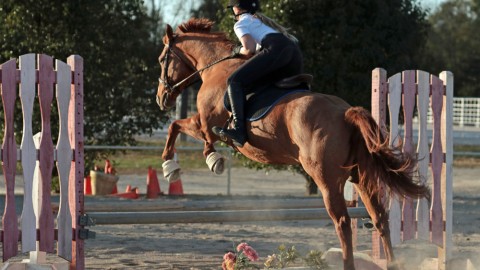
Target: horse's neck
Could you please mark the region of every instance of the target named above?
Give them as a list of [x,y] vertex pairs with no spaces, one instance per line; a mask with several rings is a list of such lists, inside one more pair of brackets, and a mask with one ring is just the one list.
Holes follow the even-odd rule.
[[[216,64],[201,72],[200,75],[203,82],[197,97],[197,102],[203,103],[207,107],[213,106],[216,107],[219,103],[223,104],[223,96],[227,86],[227,79],[238,67],[244,60],[239,59],[228,59]],[[197,66],[195,67],[199,70],[230,54],[226,46],[217,42],[209,40],[194,44],[190,44],[188,53],[195,59]]]
[[209,114],[216,112],[219,113],[224,110],[223,100],[227,87],[227,79],[233,72],[241,63],[241,61],[237,59],[230,59],[217,64],[213,66],[201,74],[202,84],[199,90],[197,97],[197,106],[205,109],[205,112]]
[[[206,42],[202,44],[198,44],[197,49],[191,51],[191,54],[197,62],[197,69],[199,70],[204,68],[219,60],[229,56],[230,52],[223,46],[214,42],[210,43]],[[216,85],[226,85],[226,81],[228,77],[237,69],[244,60],[236,58],[228,59],[215,64],[201,72],[200,75],[204,83],[209,84],[211,80],[215,80]]]

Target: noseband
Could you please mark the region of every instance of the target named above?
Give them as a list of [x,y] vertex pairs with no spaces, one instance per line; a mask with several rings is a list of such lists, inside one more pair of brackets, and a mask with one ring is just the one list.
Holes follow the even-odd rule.
[[[198,75],[201,72],[209,68],[214,65],[226,60],[235,58],[234,54],[222,58],[211,63],[200,69],[198,69],[189,61],[182,55],[178,54],[170,44],[166,44],[167,52],[165,56],[165,60],[163,74],[163,78],[159,77],[159,84],[162,84],[166,90],[166,97],[164,100],[165,103],[173,94],[178,94],[183,90],[178,87],[193,77]],[[168,74],[169,58],[170,53],[174,55],[193,70],[194,72],[179,82],[172,85],[169,82]],[[198,78],[184,87],[187,87],[196,82],[200,80],[199,76]],[[157,95],[157,103],[159,101]],[[173,46],[173,39],[172,44]]]

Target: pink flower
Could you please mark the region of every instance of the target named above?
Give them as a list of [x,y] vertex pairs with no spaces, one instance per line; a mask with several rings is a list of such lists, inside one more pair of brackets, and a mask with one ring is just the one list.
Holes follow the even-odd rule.
[[222,270],[234,270],[235,266],[236,259],[236,255],[233,253],[231,252],[229,252],[225,254],[223,258],[224,260],[222,264]]
[[245,249],[245,247],[248,247],[248,244],[244,242],[242,243],[240,243],[237,247],[237,251],[239,252]]
[[236,259],[236,255],[234,253],[230,252],[229,252],[225,254],[223,258],[224,260],[228,260],[235,261]]
[[244,247],[243,252],[251,261],[257,261],[259,258],[258,253],[251,247],[247,245],[247,246]]

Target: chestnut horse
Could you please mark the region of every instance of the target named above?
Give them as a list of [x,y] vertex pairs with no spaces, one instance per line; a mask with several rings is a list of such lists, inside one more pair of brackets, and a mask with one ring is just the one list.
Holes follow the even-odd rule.
[[[415,197],[428,196],[428,188],[413,180],[412,176],[416,163],[414,158],[404,155],[399,149],[390,147],[387,140],[368,111],[359,107],[352,107],[340,98],[334,96],[310,92],[298,92],[289,95],[278,103],[264,118],[247,123],[248,141],[243,147],[236,149],[248,158],[262,163],[300,165],[314,180],[322,194],[325,206],[334,224],[343,252],[344,269],[354,269],[351,225],[343,193],[345,183],[350,176],[376,228],[380,233],[388,262],[392,262],[394,258],[390,238],[387,213],[378,194],[382,186],[386,186],[392,195]],[[173,107],[177,96],[190,84],[201,78],[202,83],[197,96],[197,105],[198,113],[189,118],[173,121],[168,130],[168,136],[162,158],[168,162],[173,159],[175,140],[180,132],[204,141],[204,155],[208,158],[215,154],[214,144],[219,138],[211,132],[212,126],[222,126],[230,116],[223,104],[227,78],[245,59],[229,57],[233,46],[224,33],[211,32],[212,22],[205,19],[191,19],[178,27],[175,33],[168,24],[163,40],[165,47],[159,58],[162,71],[157,96],[157,102],[162,110],[167,110]],[[224,161],[217,156],[216,161]]]

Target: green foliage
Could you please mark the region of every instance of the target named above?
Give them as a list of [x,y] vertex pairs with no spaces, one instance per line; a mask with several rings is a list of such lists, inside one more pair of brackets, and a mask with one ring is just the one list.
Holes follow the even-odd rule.
[[443,70],[447,70],[453,72],[455,79],[455,96],[480,96],[480,79],[478,75],[480,72],[480,35],[477,34],[480,27],[480,2],[469,0],[451,0],[445,2],[431,15],[429,19],[432,26],[432,30],[429,36],[423,65],[427,71],[437,74]]
[[[166,121],[155,102],[156,85],[159,72],[157,58],[162,48],[155,30],[161,18],[148,15],[146,8],[140,0],[55,1],[47,0],[2,0],[0,7],[0,62],[28,53],[45,53],[63,61],[71,54],[78,54],[84,58],[84,101],[85,117],[84,126],[85,144],[108,145],[132,145],[136,143],[134,135],[141,133],[150,133],[153,129],[161,127]],[[101,153],[89,150],[87,158],[87,166]],[[21,115],[17,112],[16,126],[21,126]]]
[[295,246],[290,246],[292,247],[288,248],[283,244],[278,247],[278,252],[269,256],[264,264],[267,269],[276,269],[280,268],[282,269],[292,264],[300,257],[300,253],[296,250]]
[[217,0],[203,0],[202,3],[197,10],[193,10],[192,12],[192,16],[198,18],[207,18],[215,21],[217,12],[222,9],[221,3]]
[[322,258],[323,253],[320,251],[316,250],[312,250],[305,256],[304,260],[305,264],[311,268],[311,269],[315,269],[322,270],[329,269],[329,266],[327,262],[323,259]]

